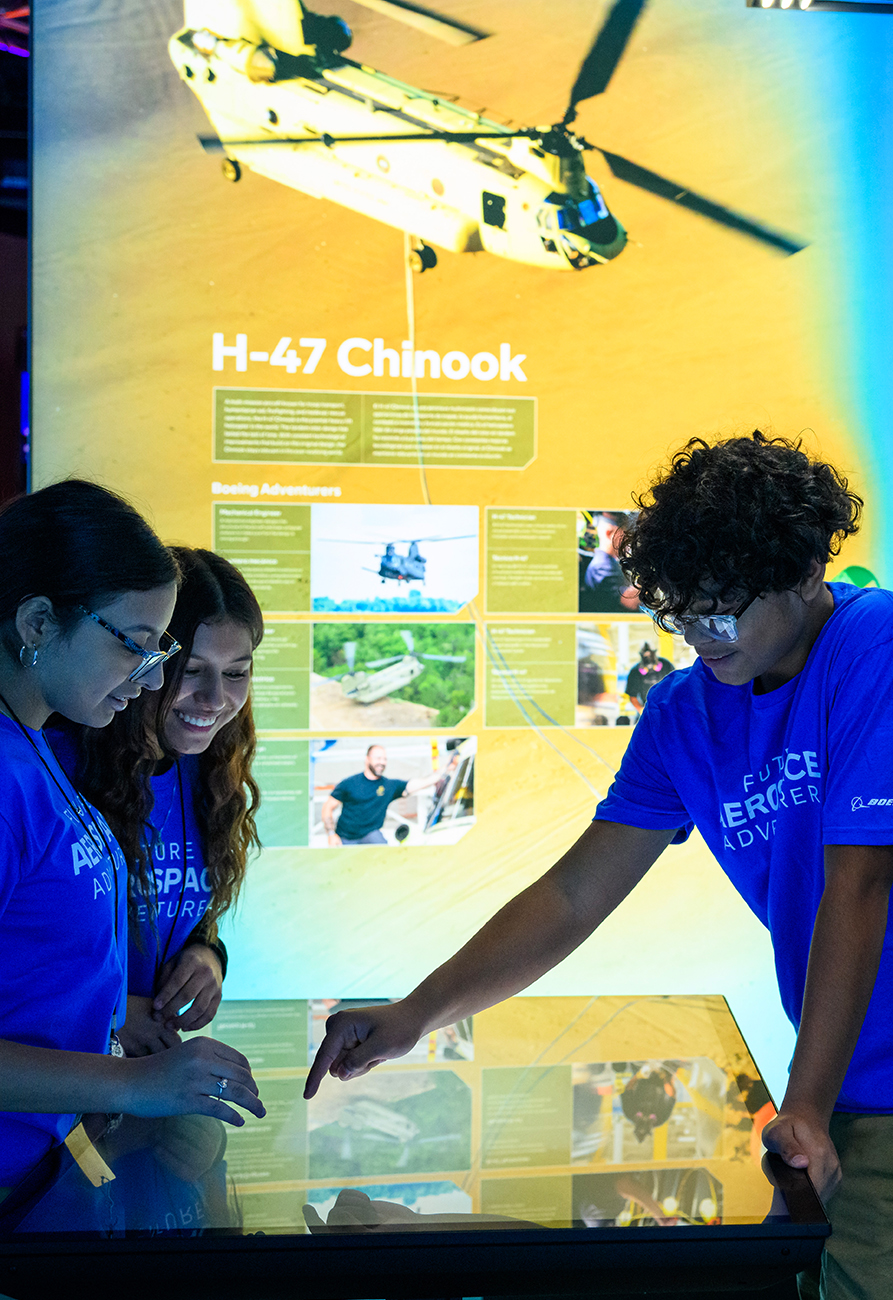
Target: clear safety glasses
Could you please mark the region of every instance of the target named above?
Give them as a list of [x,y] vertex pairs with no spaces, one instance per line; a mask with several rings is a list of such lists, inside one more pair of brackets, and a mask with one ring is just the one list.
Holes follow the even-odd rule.
[[712,640],[729,643],[738,642],[738,620],[741,616],[759,596],[759,592],[751,596],[733,612],[698,615],[667,616],[666,623],[681,635],[696,630],[703,636]]

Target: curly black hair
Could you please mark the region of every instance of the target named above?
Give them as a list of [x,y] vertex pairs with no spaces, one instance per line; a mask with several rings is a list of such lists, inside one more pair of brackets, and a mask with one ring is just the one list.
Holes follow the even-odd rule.
[[619,558],[629,580],[639,589],[641,600],[660,622],[687,612],[696,601],[712,600],[712,608],[747,596],[797,588],[807,575],[814,559],[823,564],[838,553],[844,540],[858,530],[863,503],[840,472],[828,462],[810,459],[798,441],[754,431],[750,437],[735,437],[713,443],[695,437],[674,454],[669,465],[647,491],[635,498],[640,512],[633,527],[624,533]]

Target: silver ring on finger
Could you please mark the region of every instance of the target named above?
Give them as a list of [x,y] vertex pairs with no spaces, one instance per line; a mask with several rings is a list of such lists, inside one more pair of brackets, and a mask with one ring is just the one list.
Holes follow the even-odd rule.
[[228,1078],[219,1078],[216,1087],[216,1100],[222,1100],[223,1091],[228,1087]]

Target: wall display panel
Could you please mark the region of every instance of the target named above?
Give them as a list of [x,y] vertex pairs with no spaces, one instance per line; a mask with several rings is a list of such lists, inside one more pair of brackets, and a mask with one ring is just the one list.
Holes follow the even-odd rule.
[[[317,12],[256,0],[160,0],[153,4],[44,0],[35,13],[33,360],[34,486],[71,474],[91,475],[133,496],[168,540],[218,548],[244,570],[268,620],[255,677],[264,852],[253,865],[242,910],[228,925],[230,998],[399,995],[573,842],[608,785],[654,679],[688,665],[687,647],[648,624],[616,566],[615,541],[653,467],[688,436],[764,428],[797,435],[841,465],[868,499],[867,523],[836,566],[858,585],[890,581],[887,513],[877,488],[891,394],[883,342],[891,277],[882,136],[893,22],[871,15],[761,11],[736,0],[649,0],[625,43],[601,40],[613,3],[445,0],[421,29],[349,0],[318,0]],[[601,934],[538,984],[549,994],[725,992],[778,1089],[792,1039],[777,1000],[769,941],[696,837],[669,852]],[[438,778],[404,803],[390,801],[380,844],[330,846],[320,818],[322,803],[374,744],[385,750],[388,778]]]

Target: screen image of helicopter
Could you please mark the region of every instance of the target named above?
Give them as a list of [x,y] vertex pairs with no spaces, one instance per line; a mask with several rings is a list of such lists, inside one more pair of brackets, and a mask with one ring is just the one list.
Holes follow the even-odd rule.
[[[200,138],[205,149],[222,155],[223,176],[235,183],[246,168],[315,198],[324,198],[403,231],[410,239],[409,264],[418,273],[437,265],[436,247],[455,253],[486,252],[519,263],[558,270],[581,270],[614,260],[627,244],[627,232],[584,165],[586,152],[599,153],[613,177],[789,255],[805,247],[805,242],[694,192],[686,186],[588,140],[573,130],[579,105],[607,91],[648,0],[615,0],[583,60],[562,115],[551,124],[514,128],[347,57],[353,36],[340,15],[318,15],[294,0],[185,0],[185,25],[169,42],[169,54],[180,76],[199,99],[216,134]],[[455,45],[487,39],[489,32],[404,0],[356,0],[361,4]]]
[[383,623],[351,624],[313,624],[313,666],[310,699],[310,729],[315,731],[411,729],[453,727],[474,708],[475,654],[475,631],[473,623],[418,623],[410,630]]
[[478,507],[466,506],[337,505],[314,505],[312,517],[311,576],[312,610],[323,613],[367,612],[409,614],[455,613],[476,597],[478,586]]
[[318,1094],[307,1105],[308,1175],[311,1180],[377,1175],[437,1173],[443,1170],[458,1171],[471,1169],[472,1092],[468,1084],[451,1069],[423,1070],[379,1070],[356,1080],[356,1089],[333,1089]]

